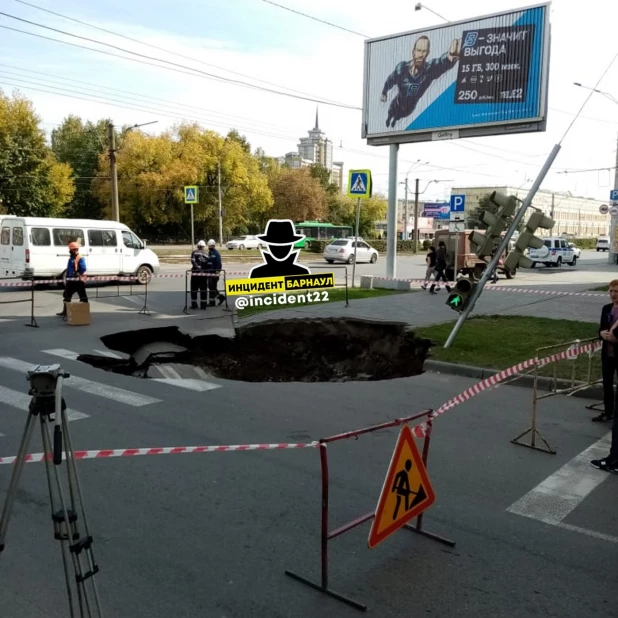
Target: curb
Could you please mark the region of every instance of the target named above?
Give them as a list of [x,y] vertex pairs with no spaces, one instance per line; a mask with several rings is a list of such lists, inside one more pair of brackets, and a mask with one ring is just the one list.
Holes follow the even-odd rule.
[[[424,370],[428,372],[455,375],[483,380],[498,373],[500,371],[486,368],[467,365],[463,365],[435,360],[426,360],[424,364]],[[537,379],[538,389],[548,392],[554,390],[554,385],[558,389],[562,389],[570,387],[571,383],[569,380],[544,377],[539,376]],[[571,395],[573,397],[599,400],[603,400],[603,390],[601,385],[593,385]],[[534,376],[530,375],[516,374],[517,378],[512,380],[510,383],[521,387],[530,388],[534,388]]]

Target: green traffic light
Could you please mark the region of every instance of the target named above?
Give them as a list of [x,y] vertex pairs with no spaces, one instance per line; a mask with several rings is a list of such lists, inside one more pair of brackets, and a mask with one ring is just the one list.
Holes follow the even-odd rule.
[[461,304],[462,304],[463,300],[461,296],[460,295],[456,295],[449,301],[452,306],[457,307]]

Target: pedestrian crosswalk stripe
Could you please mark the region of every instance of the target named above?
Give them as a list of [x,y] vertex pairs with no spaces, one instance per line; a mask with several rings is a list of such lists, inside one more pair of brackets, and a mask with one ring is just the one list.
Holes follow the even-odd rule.
[[[109,385],[72,375],[64,383],[65,387],[73,388],[92,395],[98,396],[135,407],[139,407],[161,402],[161,400]],[[15,358],[7,357],[0,357],[0,367],[25,373],[39,366]]]
[[[24,393],[15,390],[0,386],[0,398],[3,404],[13,407],[28,413],[31,397]],[[90,417],[89,415],[73,410],[67,408],[67,417],[69,421],[73,421]]]
[[69,350],[60,348],[58,349],[41,350],[43,351],[41,352],[52,355],[71,360],[77,360],[79,356],[79,353]]
[[197,379],[173,378],[156,378],[151,381],[153,381],[200,392],[204,392],[209,390],[213,390],[222,387],[219,385],[210,383]]

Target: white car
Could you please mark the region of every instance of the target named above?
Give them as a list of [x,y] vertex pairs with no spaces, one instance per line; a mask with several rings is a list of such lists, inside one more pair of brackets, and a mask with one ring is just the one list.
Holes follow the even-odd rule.
[[600,236],[597,240],[596,246],[596,250],[597,252],[602,251],[609,251],[609,237],[607,236]]
[[[325,248],[323,255],[324,259],[330,264],[337,262],[354,263],[355,240],[351,239],[337,239]],[[379,256],[378,252],[364,241],[359,240],[356,249],[356,259],[357,263],[366,262],[375,264]]]
[[577,259],[580,259],[581,255],[581,251],[580,247],[579,247],[573,243],[568,243],[570,248],[573,250],[575,255]]
[[228,250],[239,249],[237,250],[251,249],[255,249],[267,246],[254,235],[246,235],[234,240],[228,241],[226,246]]
[[544,244],[538,249],[529,249],[529,257],[534,263],[530,266],[533,268],[538,264],[543,264],[548,267],[559,267],[565,264],[572,266],[576,266],[577,257],[574,251],[566,240],[561,237],[544,238]]

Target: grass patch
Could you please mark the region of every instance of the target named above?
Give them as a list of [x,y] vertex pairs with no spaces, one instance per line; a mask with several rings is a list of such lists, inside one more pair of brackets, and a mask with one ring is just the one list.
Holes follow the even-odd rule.
[[[249,306],[239,311],[239,317],[245,317],[259,313],[278,310],[327,304],[324,302],[301,302],[303,301],[293,304],[275,305]],[[395,294],[410,293],[396,290],[374,289],[348,288],[348,297],[350,301],[359,299],[379,297]],[[333,288],[335,289],[323,290],[328,292],[328,302],[341,302],[345,301],[345,288]],[[287,295],[303,293],[299,291]],[[234,302],[232,297],[230,297],[230,302]],[[321,299],[322,291],[319,291]]]
[[601,292],[601,291],[605,292],[609,291],[609,287],[608,285],[605,285],[594,288],[592,288],[588,291],[597,291]]
[[[499,370],[507,368],[535,356],[537,348],[570,342],[576,339],[589,339],[597,336],[597,325],[592,323],[519,316],[484,316],[471,318],[466,321],[452,346],[445,350],[443,346],[453,328],[453,323],[441,324],[417,329],[417,335],[432,339],[437,345],[431,351],[432,357],[440,361],[484,367]],[[588,369],[588,355],[580,355],[576,361],[559,361],[555,366],[558,377],[571,378],[574,363],[576,368],[575,380],[586,380]],[[592,380],[600,378],[600,354],[593,356],[592,373]],[[539,370],[539,375],[554,376],[554,363]],[[567,348],[561,347],[545,352],[539,352],[541,356],[549,355]]]

